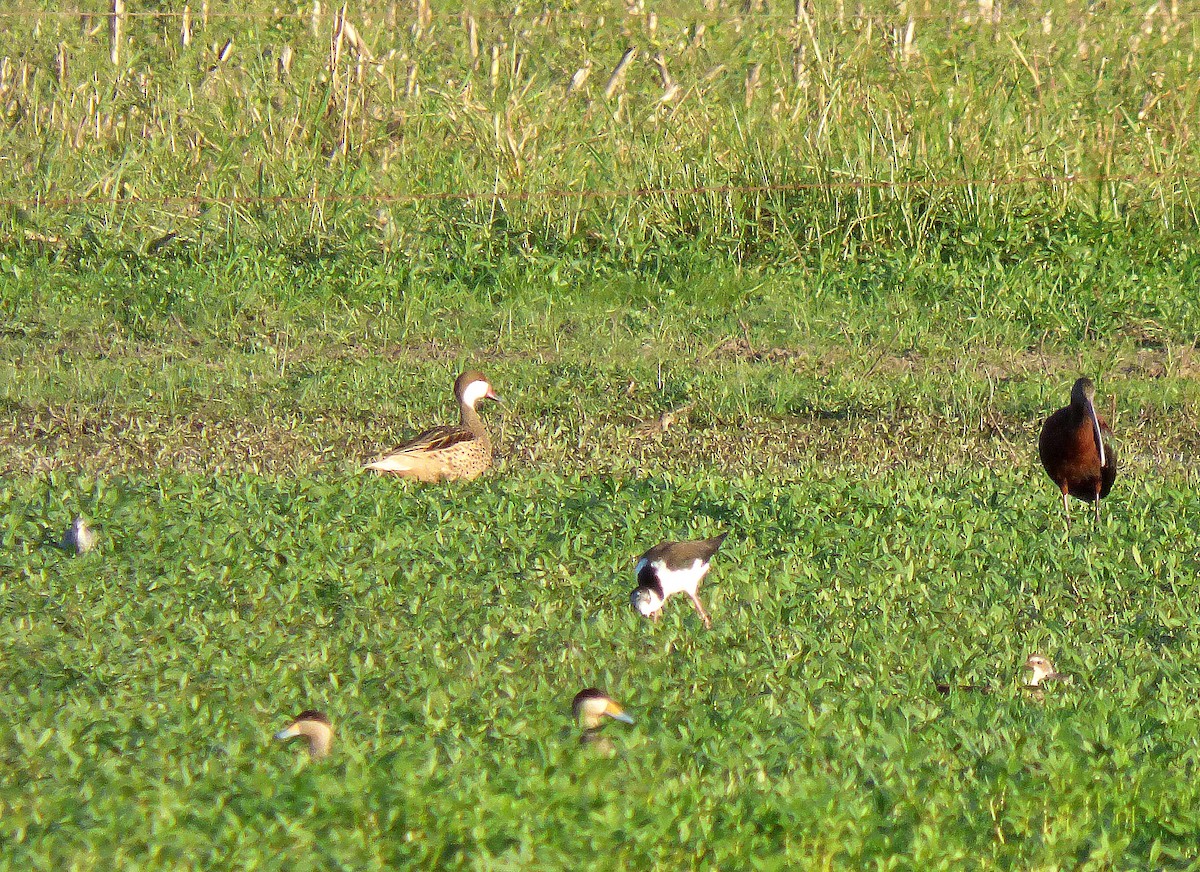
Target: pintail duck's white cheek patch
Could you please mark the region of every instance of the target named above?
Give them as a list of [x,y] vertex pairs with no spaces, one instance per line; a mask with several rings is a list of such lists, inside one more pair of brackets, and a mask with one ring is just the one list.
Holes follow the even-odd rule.
[[471,407],[473,407],[483,398],[488,396],[491,392],[490,386],[488,382],[483,380],[477,380],[470,383],[464,390],[462,396],[463,403]]

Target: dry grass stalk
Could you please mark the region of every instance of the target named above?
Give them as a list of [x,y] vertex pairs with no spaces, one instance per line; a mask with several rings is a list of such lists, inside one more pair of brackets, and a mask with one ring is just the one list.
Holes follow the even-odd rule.
[[320,22],[322,10],[320,0],[313,0],[311,15],[311,29],[314,37],[319,37],[321,26]]
[[207,28],[209,21],[209,0],[202,0],[201,5],[201,25],[203,28]]
[[110,62],[117,67],[120,63],[120,52],[123,26],[125,15],[125,0],[111,0],[109,23],[110,47]]
[[750,68],[747,73],[745,81],[745,107],[750,107],[761,85],[761,79],[762,63],[755,63]]
[[665,58],[662,52],[658,52],[652,59],[654,64],[659,72],[663,93],[659,99],[659,103],[669,103],[673,101],[678,97],[681,90],[668,71]]
[[689,41],[689,48],[696,49],[702,44],[703,39],[706,29],[706,25],[702,22],[696,22],[693,26]]
[[1020,47],[1019,43],[1013,38],[1011,34],[1006,35],[1016,55],[1022,64],[1030,74],[1033,81],[1035,91],[1041,88],[1041,80],[1036,68],[1028,59]]
[[60,42],[57,51],[55,59],[55,69],[57,81],[61,88],[66,86],[68,75],[68,48],[66,42]]
[[585,61],[584,66],[578,69],[571,77],[568,83],[565,96],[569,97],[583,87],[590,75],[591,69],[591,59]]
[[342,27],[345,39],[355,51],[359,63],[374,63],[374,57],[369,47],[356,28],[345,16],[345,6],[342,11]]
[[336,78],[341,59],[344,37],[344,26],[343,28],[345,6],[335,14],[329,59],[329,70],[331,77]]
[[500,64],[500,58],[501,44],[494,44],[491,49],[489,76],[490,84],[493,95],[498,88]]
[[1158,101],[1158,95],[1152,92],[1147,92],[1144,96],[1142,100],[1136,117],[1138,121],[1144,121],[1147,116],[1154,106]]
[[636,56],[637,50],[635,46],[630,46],[625,51],[609,78],[604,89],[604,96],[606,100],[611,100],[622,84],[627,67]]
[[900,54],[900,60],[902,65],[906,65],[912,58],[915,54],[914,40],[915,30],[915,20],[911,17],[899,40]]
[[430,6],[428,0],[417,0],[416,4],[417,22],[419,26],[423,30],[428,30],[432,20],[432,11]]
[[655,38],[658,24],[658,17],[656,13],[651,12],[647,14],[646,25],[648,34],[651,39]]
[[192,26],[190,6],[185,4],[181,18],[180,41],[182,46],[186,48],[191,45],[192,37]]
[[796,87],[801,90],[807,89],[810,79],[808,68],[806,62],[807,46],[802,44],[795,49],[793,56],[793,74]]
[[662,87],[666,90],[674,82],[667,68],[665,57],[661,51],[653,56],[652,61],[659,73]]
[[467,31],[469,52],[473,69],[478,68],[479,47],[477,22],[473,15],[464,12],[465,18],[465,24]]
[[285,79],[289,77],[294,54],[290,44],[285,44],[280,51],[278,59],[278,73],[281,79]]

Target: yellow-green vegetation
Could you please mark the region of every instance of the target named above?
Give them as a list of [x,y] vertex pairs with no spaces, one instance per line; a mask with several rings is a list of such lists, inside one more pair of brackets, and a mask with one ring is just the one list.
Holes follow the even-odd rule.
[[[791,263],[821,252],[864,256],[882,244],[963,252],[1064,245],[1060,232],[1081,222],[1141,226],[1169,236],[1193,225],[1200,158],[1191,136],[1200,85],[1195,8],[1177,2],[1152,4],[1055,2],[1004,9],[1000,3],[835,4],[798,20],[776,5],[760,15],[714,1],[712,12],[677,4],[631,14],[619,3],[550,3],[528,11],[504,2],[463,12],[437,4],[424,16],[395,3],[369,2],[347,9],[348,31],[329,5],[255,3],[204,15],[194,3],[184,26],[183,4],[131,5],[113,52],[108,19],[22,4],[4,14],[0,89],[6,120],[0,194],[24,202],[9,218],[8,234],[57,246],[118,240],[153,253],[240,241],[318,253],[349,239],[402,258],[412,271],[485,277],[504,256],[551,257],[565,273],[591,273],[598,260],[650,265],[717,245],[733,258]],[[72,198],[98,201],[70,211],[35,204]],[[728,185],[761,188],[740,194],[712,190]],[[609,82],[630,47],[637,55]],[[639,188],[663,192],[634,197],[619,193]]]
[[[337,7],[130,2],[113,50],[108,16],[25,2],[0,9],[0,699],[0,869],[645,868],[1194,868],[1200,860],[1197,479],[1200,420],[1196,109],[1200,95],[1200,14],[1186,3],[824,3],[796,18],[793,4],[455,6],[379,2]],[[425,488],[361,474],[362,464],[424,426],[455,419],[450,383],[467,365],[484,371],[507,404],[483,410],[501,458],[479,482]],[[1057,492],[1037,464],[1037,431],[1080,373],[1096,378],[1099,410],[1115,428],[1122,471],[1096,525],[1080,502],[1068,535]],[[673,600],[657,627],[628,608],[633,556],[659,541],[712,535],[730,531],[703,588],[713,630]],[[568,710],[574,693],[592,685],[609,691],[637,720],[607,731],[612,757],[582,749]],[[325,761],[270,738],[305,708],[327,712],[337,735]],[[1035,650],[1075,677],[1039,698],[1020,690],[1022,662]],[[78,556],[55,547],[77,513],[93,522],[99,545]],[[992,688],[939,695],[936,683]],[[637,52],[607,88],[626,48]]]

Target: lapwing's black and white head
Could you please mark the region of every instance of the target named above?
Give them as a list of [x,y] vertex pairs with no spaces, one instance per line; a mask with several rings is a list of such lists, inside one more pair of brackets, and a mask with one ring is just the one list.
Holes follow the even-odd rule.
[[311,758],[318,759],[325,757],[329,752],[332,744],[333,728],[329,719],[324,713],[314,710],[307,710],[300,713],[287,727],[275,734],[276,740],[285,740],[302,735],[306,739],[308,752]]
[[727,532],[709,539],[683,542],[665,542],[651,548],[638,558],[635,567],[637,586],[630,595],[631,605],[642,614],[656,621],[668,598],[677,593],[686,593],[706,627],[711,627],[711,621],[698,596],[699,583],[709,571],[711,559],[726,538]]
[[[631,592],[631,605],[644,616],[649,617],[653,620],[657,620],[658,614],[664,603],[661,592],[650,585],[643,586],[640,582],[638,587]],[[651,583],[656,586],[656,581]]]

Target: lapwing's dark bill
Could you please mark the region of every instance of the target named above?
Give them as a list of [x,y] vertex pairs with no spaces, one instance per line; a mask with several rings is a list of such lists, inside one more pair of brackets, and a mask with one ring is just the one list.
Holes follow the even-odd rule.
[[713,538],[695,541],[662,543],[648,550],[638,558],[635,568],[638,586],[631,592],[631,604],[642,614],[656,621],[668,598],[677,593],[686,593],[706,627],[711,627],[711,621],[698,596],[698,586],[709,570],[711,559],[729,534],[723,533]]
[[314,710],[307,710],[302,712],[284,729],[275,734],[276,740],[286,740],[300,735],[306,739],[308,752],[311,758],[318,759],[325,757],[330,751],[333,735],[332,723],[324,713]]
[[474,480],[491,466],[493,454],[490,438],[476,410],[476,405],[483,399],[499,400],[485,377],[477,371],[466,371],[455,381],[454,390],[460,409],[460,424],[432,428],[398,446],[380,459],[367,465],[366,469],[412,479],[426,483],[434,483],[445,480]]
[[1052,413],[1045,421],[1039,439],[1039,456],[1048,475],[1060,489],[1068,524],[1070,520],[1069,496],[1094,504],[1096,521],[1100,516],[1100,500],[1108,495],[1116,478],[1117,462],[1112,430],[1095,409],[1095,387],[1091,379],[1085,377],[1077,380],[1072,388],[1070,404]]

